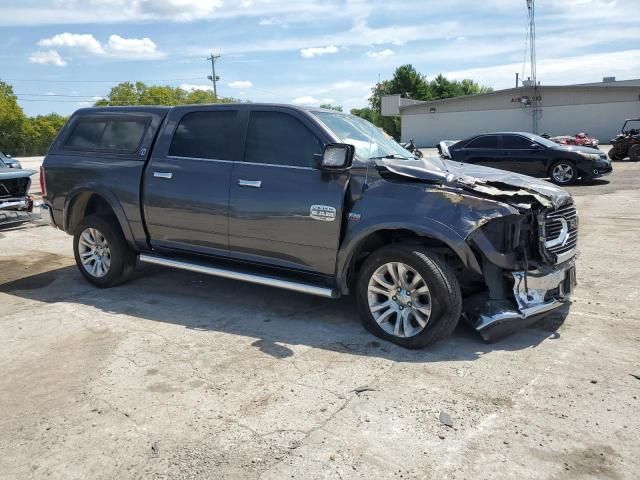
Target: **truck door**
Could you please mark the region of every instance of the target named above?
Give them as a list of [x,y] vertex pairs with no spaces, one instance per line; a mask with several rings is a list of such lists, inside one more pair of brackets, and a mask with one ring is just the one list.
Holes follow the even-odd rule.
[[329,275],[334,274],[341,229],[344,196],[348,176],[347,172],[327,172],[316,169],[314,156],[323,153],[322,133],[312,121],[297,111],[270,107],[263,109],[255,107],[250,113],[243,161],[234,164],[230,187],[229,241],[232,256],[252,261]]
[[229,183],[234,160],[241,159],[247,112],[240,108],[215,106],[198,108],[195,112],[193,107],[174,108],[145,172],[144,187],[144,210],[147,229],[152,247],[159,249],[179,250],[207,254],[228,254],[228,242]]

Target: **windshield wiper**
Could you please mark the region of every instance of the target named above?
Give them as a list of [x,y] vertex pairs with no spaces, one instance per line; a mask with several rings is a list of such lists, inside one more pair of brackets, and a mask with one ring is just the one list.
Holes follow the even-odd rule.
[[408,160],[412,159],[412,157],[398,156],[400,155],[392,154],[388,154],[386,155],[370,157],[369,160],[384,159],[399,159]]

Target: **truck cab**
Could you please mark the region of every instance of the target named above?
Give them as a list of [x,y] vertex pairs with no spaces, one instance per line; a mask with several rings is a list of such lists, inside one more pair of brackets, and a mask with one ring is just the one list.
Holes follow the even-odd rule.
[[569,194],[543,181],[499,170],[414,156],[373,125],[357,117],[328,110],[269,104],[229,104],[168,107],[109,107],[82,109],[75,113],[57,137],[42,165],[43,195],[54,225],[74,236],[74,252],[81,274],[99,288],[124,283],[138,261],[168,266],[333,298],[354,292],[365,327],[378,336],[412,349],[426,346],[450,334],[463,315],[488,341],[496,340],[566,303],[575,283],[574,258],[577,246],[577,215]]

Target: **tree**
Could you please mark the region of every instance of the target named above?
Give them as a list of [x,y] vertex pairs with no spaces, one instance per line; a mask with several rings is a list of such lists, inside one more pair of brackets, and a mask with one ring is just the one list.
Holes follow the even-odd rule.
[[22,140],[21,153],[24,155],[42,155],[46,152],[60,130],[66,122],[68,118],[55,113],[45,115],[39,115],[35,117],[30,117],[26,119],[22,134]]
[[477,83],[469,79],[465,79],[461,81],[453,80],[449,80],[441,74],[438,74],[429,84],[429,90],[431,99],[439,99],[450,98],[460,96],[481,94],[491,91],[490,88],[478,85]]
[[384,80],[377,83],[372,87],[371,94],[369,98],[369,108],[351,110],[353,114],[363,117],[381,127],[396,139],[400,138],[400,122],[398,117],[387,117],[381,115],[382,96],[398,94],[405,98],[424,101],[491,92],[491,88],[481,86],[472,80],[466,79],[461,81],[448,79],[441,74],[429,81],[410,64],[399,66],[394,72],[393,77],[389,80]]
[[360,109],[351,109],[350,112],[351,114],[362,118],[368,121],[377,125],[379,122],[379,114],[373,109],[369,107],[365,107]]
[[338,111],[338,112],[342,112],[343,111],[343,107],[339,105],[333,105],[329,103],[324,103],[319,106],[320,108]]
[[113,87],[107,96],[94,104],[98,106],[141,105],[170,105],[193,104],[218,103],[230,103],[239,102],[239,100],[225,97],[216,97],[211,91],[205,90],[194,90],[188,91],[178,87],[152,85],[148,86],[142,82],[123,82]]
[[12,86],[0,80],[0,151],[11,154],[16,154],[21,143],[21,139],[24,126],[25,118],[24,112],[17,102],[17,98],[13,91]]

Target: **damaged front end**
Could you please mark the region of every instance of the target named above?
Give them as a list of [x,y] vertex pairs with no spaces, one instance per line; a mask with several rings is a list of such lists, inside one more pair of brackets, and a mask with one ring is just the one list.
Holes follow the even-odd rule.
[[[466,299],[464,307],[464,317],[480,334],[485,341],[493,342],[536,321],[542,316],[566,304],[576,284],[575,258],[577,250],[577,222],[573,222],[571,218],[577,218],[572,204],[557,208],[543,209],[522,215],[519,220],[490,222],[469,236],[468,241],[483,258],[483,275],[487,289]],[[509,225],[502,230],[503,242],[499,240],[500,223]]]
[[[471,285],[461,278],[464,297],[463,316],[481,335],[485,341],[493,342],[536,321],[542,316],[566,304],[576,284],[575,261],[578,237],[578,215],[571,196],[565,191],[546,182],[514,173],[483,167],[465,165],[443,160],[439,162],[386,163],[384,167],[395,174],[438,185],[442,190],[463,192],[492,203],[498,202],[506,207],[501,215],[489,218],[482,214],[482,209],[473,210],[477,215],[474,226],[463,232],[456,228],[473,251],[481,268],[482,279]],[[458,219],[452,219],[451,224],[459,223]]]
[[0,168],[0,212],[15,211],[22,211],[31,212],[33,208],[33,199],[28,193],[31,183],[30,175],[34,175],[35,171],[4,168]]

